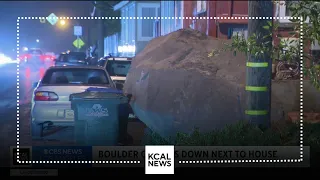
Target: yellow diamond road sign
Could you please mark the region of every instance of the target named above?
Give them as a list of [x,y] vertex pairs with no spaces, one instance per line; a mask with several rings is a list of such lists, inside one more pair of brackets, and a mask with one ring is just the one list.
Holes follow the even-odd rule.
[[79,38],[77,38],[73,43],[74,46],[79,49],[86,44]]

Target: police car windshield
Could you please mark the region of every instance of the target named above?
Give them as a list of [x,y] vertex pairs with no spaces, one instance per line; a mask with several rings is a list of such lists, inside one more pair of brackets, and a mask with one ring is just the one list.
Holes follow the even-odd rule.
[[106,69],[110,76],[120,76],[124,77],[127,76],[128,73],[131,65],[131,61],[112,60],[108,60],[107,63]]

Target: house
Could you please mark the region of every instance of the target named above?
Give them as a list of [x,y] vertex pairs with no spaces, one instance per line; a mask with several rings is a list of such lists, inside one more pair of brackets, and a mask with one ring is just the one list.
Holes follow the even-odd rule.
[[[157,20],[155,25],[156,29],[156,36],[162,36],[174,31],[184,28],[184,21],[182,17],[184,16],[184,4],[187,2],[179,0],[181,1],[161,1],[160,4],[160,10],[161,18],[158,22]],[[171,18],[174,17],[173,19]]]
[[[201,17],[229,16],[247,16],[248,6],[247,1],[227,0],[229,1],[186,1],[179,0],[175,1],[122,1],[114,6],[114,10],[121,10],[121,31],[119,37],[118,50],[119,56],[134,56],[142,50],[150,40],[156,37],[165,35],[176,30],[190,27],[203,32],[210,36],[218,38],[229,39],[236,33],[243,33],[247,36],[247,26],[248,20],[243,19],[234,21],[230,20],[213,20],[201,19]],[[114,44],[115,37],[108,37],[109,39],[104,41]],[[146,17],[145,19],[130,19],[130,17]],[[200,17],[199,19],[181,18],[183,17]],[[160,17],[160,19],[147,19],[147,17]],[[115,50],[111,47],[110,52]]]
[[[248,1],[228,0],[223,1],[161,1],[160,5],[161,9],[161,17],[185,17],[184,19],[175,18],[174,20],[170,19],[165,19],[160,21],[161,31],[161,35],[167,34],[180,28],[191,28],[196,29],[210,36],[218,38],[226,39],[230,39],[234,33],[244,33],[245,36],[247,36],[247,26],[248,20],[244,19],[231,20],[225,19],[203,19],[209,17],[244,17],[248,15]],[[191,19],[186,17],[199,17],[197,19]]]
[[[249,20],[240,18],[239,17],[247,17],[248,15],[248,1],[230,0],[226,0],[224,1],[161,1],[160,5],[161,9],[161,17],[185,17],[181,23],[179,19],[171,20],[167,19],[161,20],[160,27],[160,35],[164,35],[181,28],[187,28],[189,27],[200,31],[212,37],[223,39],[229,39],[237,33],[243,33],[246,38],[248,37],[247,25]],[[290,40],[298,40],[299,37],[291,38],[288,40],[289,34],[293,29],[293,23],[289,20],[284,18],[276,20],[280,25],[278,29],[283,38],[274,37],[274,41],[275,45],[284,40],[293,42]],[[279,17],[287,17],[291,16],[290,10],[285,5],[285,1],[281,1],[274,6],[274,16]],[[305,44],[305,49],[318,57],[320,53],[320,47],[318,43],[314,44]],[[237,17],[237,19],[207,19],[207,17]],[[289,45],[297,46],[298,44],[293,43]],[[191,19],[187,17],[197,17]]]
[[119,56],[124,56],[133,57],[138,53],[146,46],[149,41],[155,37],[155,29],[154,27],[155,23],[155,19],[137,19],[133,17],[160,17],[160,1],[122,1],[114,6],[114,11],[121,10],[121,31],[119,37],[118,48],[118,52]]
[[[114,10],[121,10],[121,17],[162,17],[158,20],[154,19],[141,19],[135,20],[123,18],[121,20],[121,32],[118,51],[123,55],[128,56],[133,56],[142,50],[151,39],[158,36],[162,36],[182,28],[193,28],[213,37],[223,39],[231,39],[232,36],[238,33],[243,33],[247,39],[248,34],[247,27],[248,23],[248,19],[240,19],[239,17],[248,17],[248,1],[231,0],[219,1],[188,1],[179,0],[175,1],[122,1],[114,7]],[[289,32],[293,30],[292,22],[287,19],[280,19],[276,21],[280,22],[279,31],[283,38],[274,37],[274,43],[277,44],[282,40],[289,38]],[[284,1],[280,1],[280,3],[274,6],[274,12],[276,17],[285,17],[290,16],[289,9],[285,6]],[[309,44],[305,46],[307,51],[311,51],[315,54],[320,54],[320,48],[318,44],[314,45]],[[207,19],[207,17],[238,17],[237,19]],[[190,17],[197,17],[195,18],[188,18]],[[292,45],[298,45],[293,43]]]

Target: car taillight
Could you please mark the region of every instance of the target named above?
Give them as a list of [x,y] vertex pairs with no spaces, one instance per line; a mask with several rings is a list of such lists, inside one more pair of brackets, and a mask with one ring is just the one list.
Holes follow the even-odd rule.
[[53,92],[41,91],[37,91],[39,92],[35,92],[34,101],[57,101],[59,98],[57,94]]
[[24,54],[26,55],[21,55],[20,58],[22,60],[26,59],[30,59],[31,57],[31,55],[29,54]]

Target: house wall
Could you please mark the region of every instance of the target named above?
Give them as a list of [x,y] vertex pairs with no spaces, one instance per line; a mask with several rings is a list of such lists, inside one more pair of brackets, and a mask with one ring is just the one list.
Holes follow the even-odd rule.
[[[120,56],[133,57],[143,49],[147,43],[149,41],[155,37],[154,31],[155,27],[154,26],[155,18],[149,18],[152,17],[156,17],[160,16],[160,2],[156,1],[145,1],[141,2],[133,1],[124,6],[120,9],[121,13],[121,32],[118,51]],[[146,19],[134,19],[129,17],[146,17]]]
[[120,55],[118,54],[119,38],[119,33],[117,33],[115,34],[104,38],[104,57],[109,55],[110,54],[114,55],[112,56],[116,56]]
[[123,7],[120,9],[121,13],[121,23],[121,30],[119,42],[117,46],[119,47],[118,50],[119,56],[122,56],[131,57],[135,55],[136,43],[136,33],[137,29],[135,20],[134,19],[130,19],[130,17],[135,17],[136,15],[136,1],[135,3],[134,1],[127,4]]
[[[161,11],[160,14],[162,19],[160,21],[160,35],[162,36],[174,31],[178,30],[183,28],[183,20],[184,19],[180,18],[184,16],[183,9],[184,5],[188,2],[180,1],[161,1],[160,3],[160,7]],[[167,17],[175,17],[174,19]]]
[[206,1],[206,12],[197,13],[197,6],[199,6],[198,1],[184,1],[184,17],[191,17],[198,16],[198,19],[184,19],[184,28],[188,28],[190,27],[194,29],[198,30],[210,36],[218,38],[226,39],[230,38],[229,35],[233,31],[229,28],[236,28],[235,31],[240,31],[240,29],[246,31],[248,21],[240,19],[236,20],[229,20],[231,19],[224,20],[218,19],[220,20],[209,19],[211,20],[201,19],[204,17],[232,17],[230,16],[239,17],[244,17],[248,15],[248,1],[240,1],[231,0],[227,1]]
[[[142,50],[143,50],[147,43],[155,37],[155,26],[156,18],[160,16],[160,1],[143,1],[141,2],[137,2],[136,13],[138,18],[139,17],[146,17],[146,19],[140,19],[136,20],[135,19],[137,28],[136,29],[136,50],[135,54],[137,54]],[[150,18],[151,17],[156,17],[154,18]]]
[[[215,25],[215,24],[208,24],[209,21],[213,21],[215,20],[210,20],[202,19],[202,17],[209,17],[213,15],[214,15],[215,9],[209,6],[213,4],[215,4],[210,1],[206,1],[205,11],[197,12],[197,6],[199,6],[199,1],[184,1],[184,16],[187,17],[200,17],[197,19],[190,19],[185,18],[183,22],[184,25],[182,26],[185,28],[190,28],[195,29],[208,35],[210,34],[208,32],[213,33],[216,31],[209,31],[210,28],[207,28],[211,25],[214,29]],[[211,34],[209,35],[214,35],[215,34]],[[201,20],[200,18],[201,16]]]

